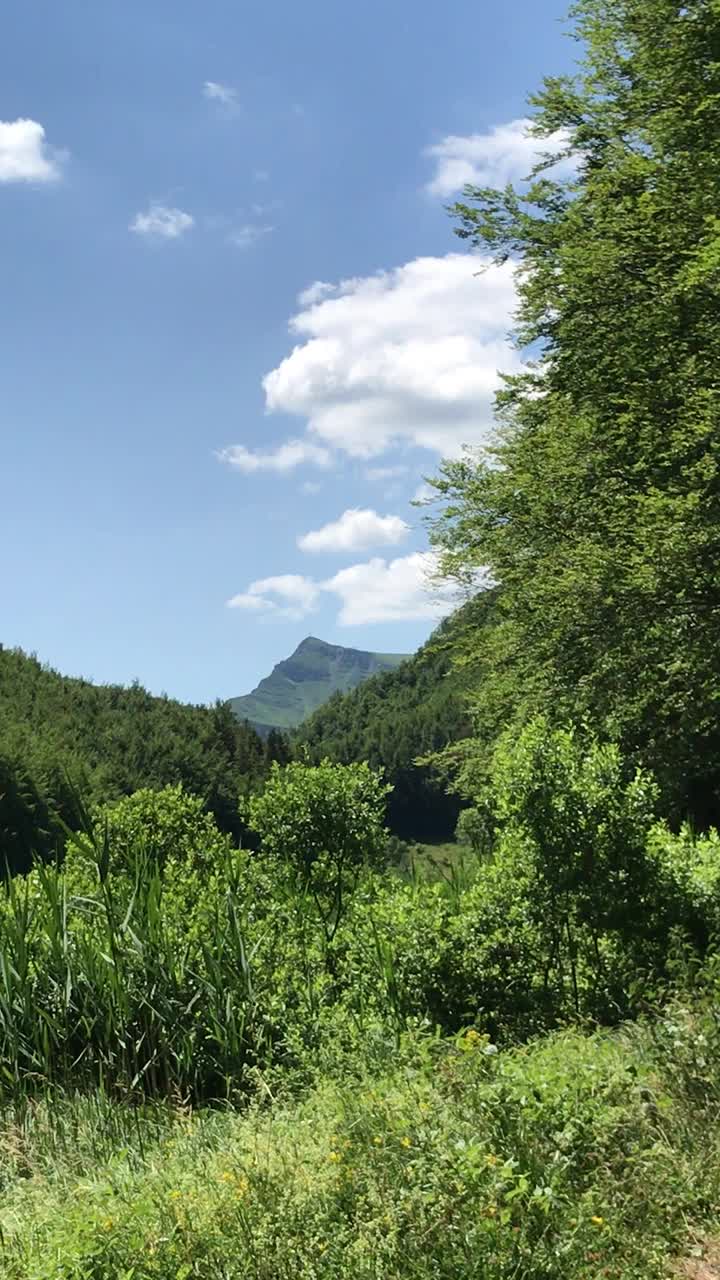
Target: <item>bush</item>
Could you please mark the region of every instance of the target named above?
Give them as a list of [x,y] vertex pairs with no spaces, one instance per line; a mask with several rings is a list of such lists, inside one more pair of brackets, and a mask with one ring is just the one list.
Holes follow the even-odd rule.
[[259,835],[264,853],[279,860],[287,867],[300,891],[311,895],[318,910],[328,941],[334,936],[361,868],[382,863],[386,850],[388,832],[384,825],[385,804],[390,788],[365,764],[340,765],[325,761],[316,767],[294,762],[282,769],[276,762],[262,793],[249,799],[249,827]]

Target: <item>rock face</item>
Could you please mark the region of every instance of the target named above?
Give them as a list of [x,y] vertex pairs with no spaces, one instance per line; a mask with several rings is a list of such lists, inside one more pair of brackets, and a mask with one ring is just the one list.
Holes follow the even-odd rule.
[[294,728],[335,693],[351,690],[375,673],[396,668],[408,655],[402,654],[379,654],[330,644],[311,636],[304,639],[291,656],[277,664],[270,675],[264,678],[250,694],[230,699],[230,706],[238,719],[250,721],[259,732],[268,732],[271,728],[284,729]]

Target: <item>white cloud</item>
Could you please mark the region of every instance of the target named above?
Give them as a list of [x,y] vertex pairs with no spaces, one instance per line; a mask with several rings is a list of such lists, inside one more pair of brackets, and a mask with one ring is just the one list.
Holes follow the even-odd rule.
[[298,620],[315,610],[320,594],[320,586],[302,575],[286,574],[258,580],[250,584],[247,591],[231,598],[227,603],[228,607],[272,614],[277,617]]
[[321,491],[322,486],[319,482],[313,481],[305,481],[301,487],[301,492],[306,495],[314,495]]
[[206,99],[219,103],[224,108],[234,113],[239,110],[239,105],[237,97],[237,91],[233,88],[218,82],[210,81],[206,81],[203,86],[203,94]]
[[[500,187],[526,179],[544,154],[556,155],[567,147],[569,135],[565,130],[559,130],[545,138],[532,137],[528,131],[532,123],[527,117],[492,127],[487,133],[462,136],[449,134],[437,144],[427,148],[425,153],[436,162],[436,170],[426,189],[433,195],[448,196],[458,192],[466,185]],[[568,158],[561,162],[562,170],[570,173],[575,167],[575,161]]]
[[404,539],[410,531],[409,525],[397,515],[380,516],[372,509],[348,509],[336,520],[297,538],[297,546],[305,552],[357,552],[380,546],[396,545]]
[[130,225],[130,230],[134,233],[168,239],[178,239],[194,226],[194,220],[193,216],[177,208],[169,208],[157,203],[152,203],[147,213],[138,213]]
[[393,621],[437,620],[452,611],[458,603],[457,588],[449,583],[438,584],[434,579],[437,568],[437,558],[433,552],[418,552],[388,561],[379,557],[347,567],[327,580],[319,582],[301,575],[288,574],[256,581],[245,592],[232,597],[227,606],[279,618],[301,619],[316,609],[323,594],[333,595],[341,603],[337,622],[346,627]]
[[53,149],[46,143],[44,126],[31,119],[20,118],[13,121],[0,121],[0,183],[29,182],[54,182],[61,178],[61,164],[66,154]]
[[216,454],[219,460],[245,473],[253,473],[262,470],[280,472],[287,472],[302,464],[310,464],[322,467],[328,467],[332,460],[328,450],[309,441],[298,439],[285,442],[273,450],[252,452],[242,445],[227,446]]
[[298,301],[301,307],[310,307],[335,292],[336,286],[331,283],[322,281],[315,281],[298,295]]
[[274,230],[273,225],[261,225],[248,223],[241,226],[233,231],[228,237],[229,242],[239,248],[244,249],[250,248],[260,239]]
[[421,257],[393,270],[343,281],[339,285],[317,284],[300,296],[301,309],[289,326],[299,340],[292,353],[264,378],[267,409],[307,417],[309,432],[325,444],[368,459],[403,441],[446,455],[459,452],[464,443],[478,444],[486,439],[492,425],[494,396],[499,383],[498,370],[515,371],[520,357],[510,348],[506,336],[516,301],[512,263],[497,266],[480,257],[454,253],[442,257]]
[[338,620],[339,624],[348,626],[391,621],[404,621],[438,619],[451,611],[457,604],[455,589],[446,584],[439,586],[431,580],[437,568],[436,556],[431,552],[417,552],[407,556],[388,561],[382,558],[377,558],[345,568],[323,584],[323,590],[335,593],[342,602]]

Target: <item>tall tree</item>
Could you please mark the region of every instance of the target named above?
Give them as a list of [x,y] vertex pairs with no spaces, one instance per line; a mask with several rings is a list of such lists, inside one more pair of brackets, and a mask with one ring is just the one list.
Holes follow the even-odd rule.
[[486,671],[477,713],[489,736],[500,723],[546,709],[557,717],[587,718],[622,742],[627,753],[657,770],[670,808],[716,818],[714,795],[720,782],[720,649],[717,644],[720,602],[720,4],[715,0],[582,0],[573,9],[576,36],[586,47],[576,77],[547,80],[534,102],[534,128],[541,138],[562,130],[578,168],[572,178],[559,180],[549,165],[537,170],[527,190],[468,189],[455,209],[459,234],[474,246],[519,264],[518,344],[539,344],[540,357],[523,375],[507,382],[499,401],[501,430],[489,458],[468,456],[444,465],[436,486],[448,502],[432,531],[447,570],[464,573],[486,564],[500,587],[498,624],[482,649]]

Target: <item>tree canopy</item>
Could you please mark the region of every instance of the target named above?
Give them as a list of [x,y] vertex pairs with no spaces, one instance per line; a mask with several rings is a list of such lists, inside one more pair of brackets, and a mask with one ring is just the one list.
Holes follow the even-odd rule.
[[717,211],[720,170],[720,14],[716,0],[582,0],[572,11],[584,54],[575,77],[548,79],[534,100],[534,129],[540,138],[561,132],[577,169],[568,179],[541,165],[526,188],[469,189],[454,209],[458,233],[475,248],[518,263],[518,343],[537,357],[520,376],[507,380],[499,399],[500,431],[490,450],[445,463],[435,485],[447,504],[432,529],[446,571],[464,576],[485,565],[499,587],[496,625],[471,641],[469,651],[484,671],[474,704],[480,737],[490,742],[502,723],[523,723],[535,712],[590,723],[658,775],[668,810],[704,821],[717,815],[714,797],[720,777],[720,657],[716,642],[720,605],[720,435],[720,218]]

